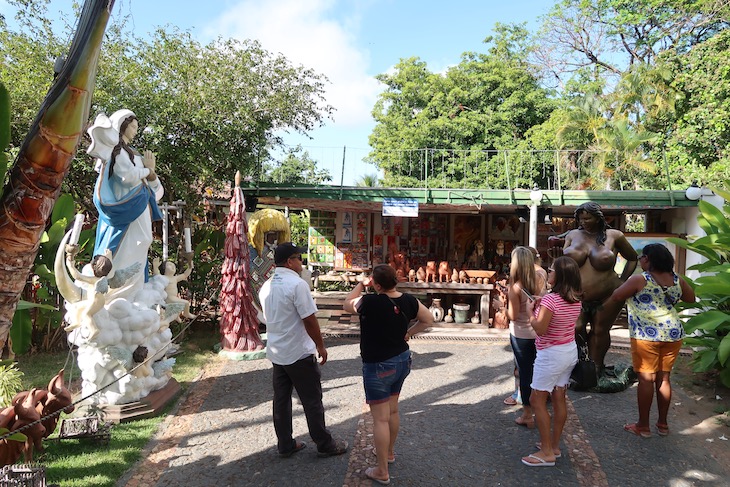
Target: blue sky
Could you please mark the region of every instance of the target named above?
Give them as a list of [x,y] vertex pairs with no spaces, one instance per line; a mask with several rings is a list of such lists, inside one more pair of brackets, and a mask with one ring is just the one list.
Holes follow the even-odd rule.
[[[309,134],[312,138],[288,134],[284,139],[291,145],[301,144],[320,165],[332,174],[335,185],[340,183],[343,147],[347,146],[347,160],[343,183],[352,184],[360,175],[376,173],[374,166],[356,163],[369,152],[368,137],[374,125],[370,112],[381,88],[373,76],[389,71],[401,58],[416,56],[425,61],[431,71],[437,72],[458,63],[464,51],[485,51],[483,39],[490,34],[495,23],[528,22],[528,28],[536,30],[541,15],[546,14],[556,0],[466,0],[458,1],[412,0],[207,0],[116,0],[112,16],[129,15],[136,34],[143,35],[158,26],[174,25],[190,32],[203,43],[219,36],[259,40],[264,48],[272,52],[280,52],[294,63],[304,65],[328,76],[327,101],[336,108],[334,120]],[[72,12],[72,0],[51,0],[50,12]],[[11,11],[4,1],[0,0],[0,12],[10,15]]]

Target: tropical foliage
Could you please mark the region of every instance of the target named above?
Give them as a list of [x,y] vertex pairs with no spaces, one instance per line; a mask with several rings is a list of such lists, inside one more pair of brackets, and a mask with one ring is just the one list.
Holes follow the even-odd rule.
[[[202,187],[220,188],[223,184],[220,174],[234,174],[238,169],[245,175],[258,178],[273,149],[281,144],[280,134],[284,131],[305,133],[321,125],[333,110],[323,99],[325,78],[310,69],[294,65],[281,55],[268,52],[258,42],[218,39],[204,45],[194,39],[190,33],[171,28],[159,29],[147,37],[135,36],[123,19],[112,19],[104,41],[91,113],[112,112],[121,108],[131,108],[139,118],[141,127],[134,145],[157,153],[157,171],[165,185],[167,201],[187,200]],[[18,147],[33,119],[53,77],[54,56],[64,54],[68,31],[55,33],[45,2],[41,0],[10,0],[19,7],[18,29],[11,29],[0,15],[0,51],[5,56],[0,68],[0,80],[5,82],[15,100],[11,128],[11,147]],[[92,161],[83,152],[83,146],[67,178],[65,190],[87,209],[93,208],[90,198],[95,177]],[[76,23],[66,18],[67,30]]]
[[355,186],[360,187],[381,187],[381,182],[377,174],[364,174],[358,178],[355,182]]
[[22,389],[22,380],[23,372],[18,369],[17,363],[10,361],[2,361],[0,364],[0,409],[10,406],[12,398]]
[[291,240],[295,245],[300,246],[308,247],[309,218],[310,214],[308,210],[305,210],[301,213],[289,212],[289,218],[291,234]]
[[542,66],[550,79],[562,82],[568,75],[589,69],[595,76],[620,75],[635,65],[653,65],[660,54],[666,51],[685,53],[695,45],[706,41],[728,26],[729,7],[727,2],[715,0],[559,0],[545,17],[533,47],[538,64]]
[[680,182],[686,186],[694,180],[702,181],[706,186],[720,186],[730,172],[730,80],[730,61],[727,54],[730,50],[730,30],[725,30],[703,43],[695,46],[685,55],[666,55],[660,60],[665,69],[677,75],[671,86],[677,92],[676,112],[669,129],[666,143],[670,174],[681,175]]
[[[491,46],[487,54],[471,52],[464,53],[460,63],[443,74],[430,72],[426,63],[417,58],[402,59],[395,67],[393,72],[376,76],[385,86],[373,110],[373,115],[377,123],[370,137],[370,145],[374,148],[369,159],[384,171],[383,186],[416,186],[426,179],[430,185],[441,186],[459,181],[459,186],[480,187],[488,179],[494,187],[507,187],[509,175],[505,172],[503,160],[489,163],[499,149],[514,149],[525,137],[529,129],[546,121],[556,105],[546,90],[540,87],[539,80],[526,61],[520,39],[526,38],[527,32],[523,26],[498,26],[496,38],[487,38]],[[523,183],[530,187],[537,176],[537,170],[525,175]],[[512,185],[520,186],[521,181],[512,181]]]
[[[705,274],[692,283],[699,301],[695,303],[686,303],[682,306],[695,314],[684,324],[688,336],[684,342],[695,348],[693,359],[694,371],[701,372],[715,370],[719,371],[719,378],[725,386],[730,387],[730,203],[726,203],[722,211],[708,202],[700,201],[699,206],[701,214],[698,220],[700,226],[707,235],[687,241],[675,238],[668,239],[678,245],[699,254],[707,260],[703,263],[692,266],[689,270],[696,270]],[[730,201],[730,191],[714,189],[717,194]]]
[[291,183],[305,183],[311,185],[319,184],[331,181],[331,176],[326,169],[318,169],[316,161],[311,158],[308,152],[301,149],[301,147],[297,147],[289,150],[283,160],[264,165],[264,172],[260,180],[275,182],[280,184]]

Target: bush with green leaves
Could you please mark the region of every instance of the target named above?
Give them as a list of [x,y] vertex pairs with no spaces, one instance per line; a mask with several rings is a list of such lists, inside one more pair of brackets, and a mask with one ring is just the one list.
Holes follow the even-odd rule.
[[12,361],[8,360],[0,362],[0,409],[11,405],[11,400],[17,393],[21,391],[22,385],[21,377],[25,374],[17,368],[17,364]]
[[722,210],[705,201],[699,201],[700,215],[697,222],[707,235],[687,240],[672,238],[668,240],[677,245],[705,257],[707,261],[691,266],[689,270],[696,270],[704,274],[693,282],[688,279],[699,299],[694,303],[683,303],[678,307],[689,310],[691,316],[685,324],[687,336],[684,343],[694,348],[692,363],[694,372],[705,372],[715,370],[719,372],[719,378],[723,385],[730,387],[730,202],[730,192],[722,190],[714,189],[715,193],[727,200]]

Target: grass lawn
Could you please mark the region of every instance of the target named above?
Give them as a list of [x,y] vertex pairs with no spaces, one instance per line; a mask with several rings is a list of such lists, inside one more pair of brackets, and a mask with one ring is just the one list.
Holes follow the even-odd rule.
[[[46,467],[46,480],[49,485],[55,483],[67,487],[99,487],[114,486],[119,478],[141,458],[142,451],[180,396],[177,397],[159,416],[115,425],[112,430],[111,442],[107,445],[99,445],[87,439],[56,441],[45,441],[45,452],[34,454],[34,461]],[[189,387],[204,367],[215,355],[213,347],[220,339],[218,331],[209,324],[187,332],[180,346],[183,353],[177,355],[173,375],[180,385],[183,392]],[[46,387],[49,381],[68,362],[72,362],[65,353],[36,354],[18,357],[18,367],[24,373],[23,380],[24,391],[34,387]],[[70,371],[73,379],[78,379],[80,374],[74,363],[75,370],[68,365],[65,376],[68,381]]]

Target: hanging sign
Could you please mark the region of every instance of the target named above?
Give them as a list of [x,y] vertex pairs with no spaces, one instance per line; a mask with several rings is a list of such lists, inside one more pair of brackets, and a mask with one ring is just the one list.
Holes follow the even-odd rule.
[[418,217],[418,200],[414,199],[390,198],[383,198],[383,205],[382,216]]

